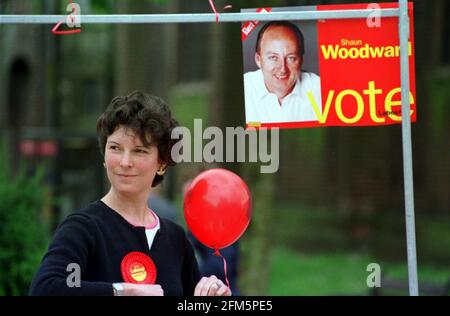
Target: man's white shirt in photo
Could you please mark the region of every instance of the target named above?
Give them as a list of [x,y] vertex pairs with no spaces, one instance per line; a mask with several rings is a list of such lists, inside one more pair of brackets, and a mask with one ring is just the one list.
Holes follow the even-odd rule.
[[246,123],[256,122],[263,123],[274,123],[295,122],[314,121],[318,120],[313,107],[306,93],[311,92],[318,107],[319,112],[322,112],[320,77],[313,73],[306,72],[302,72],[300,77],[297,81],[294,88],[291,93],[284,97],[281,106],[278,101],[278,97],[275,94],[268,91],[264,82],[264,78],[261,69],[255,71],[245,73],[244,78]]

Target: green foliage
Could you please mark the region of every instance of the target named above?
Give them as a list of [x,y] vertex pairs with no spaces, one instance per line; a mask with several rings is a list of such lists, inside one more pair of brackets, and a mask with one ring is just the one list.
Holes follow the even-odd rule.
[[91,3],[92,9],[92,10],[94,13],[95,14],[111,14],[114,12],[111,12],[113,5],[113,3],[109,0],[96,0]]
[[149,2],[153,4],[162,5],[166,4],[170,1],[166,0],[146,0]]
[[430,104],[431,106],[429,110],[432,114],[430,117],[431,122],[430,126],[433,137],[433,141],[435,142],[434,137],[440,139],[441,134],[445,138],[446,123],[448,116],[446,112],[448,113],[448,105],[450,101],[450,78],[442,78],[434,77],[427,82],[427,88],[430,93]]
[[41,216],[42,211],[45,206],[45,196],[48,191],[42,183],[44,172],[43,167],[33,175],[27,175],[24,167],[14,179],[10,174],[4,154],[0,154],[0,165],[0,221],[1,225],[0,236],[0,295],[26,295],[32,279],[46,248],[48,240],[48,232]]
[[[406,237],[404,213],[400,210],[382,210],[369,214],[360,213],[350,216],[344,212],[336,209],[316,208],[299,205],[278,205],[277,210],[277,216],[274,221],[275,227],[273,231],[274,244],[297,250],[306,251],[310,253],[335,250],[344,251],[362,251],[394,261],[402,262],[406,261]],[[418,261],[422,264],[448,266],[450,261],[450,252],[442,250],[450,248],[450,216],[443,214],[431,215],[419,209],[416,213],[416,236]]]
[[[199,118],[204,120],[208,118],[207,117],[208,102],[206,94],[194,93],[190,93],[186,91],[174,91],[170,99],[170,104],[172,108],[172,115],[176,118],[180,125],[187,127],[190,131],[194,132],[194,119]],[[183,89],[188,91],[189,87]]]

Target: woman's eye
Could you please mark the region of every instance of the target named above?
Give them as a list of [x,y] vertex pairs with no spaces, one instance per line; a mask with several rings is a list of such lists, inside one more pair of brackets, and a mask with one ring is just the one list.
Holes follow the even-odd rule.
[[119,147],[115,145],[111,145],[108,147],[112,150],[118,150],[119,148]]

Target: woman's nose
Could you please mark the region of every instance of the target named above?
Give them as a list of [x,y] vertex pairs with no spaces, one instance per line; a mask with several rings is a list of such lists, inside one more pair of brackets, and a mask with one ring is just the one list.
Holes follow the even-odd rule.
[[120,165],[123,167],[131,167],[132,165],[132,161],[131,156],[129,152],[124,152],[122,156],[120,161]]

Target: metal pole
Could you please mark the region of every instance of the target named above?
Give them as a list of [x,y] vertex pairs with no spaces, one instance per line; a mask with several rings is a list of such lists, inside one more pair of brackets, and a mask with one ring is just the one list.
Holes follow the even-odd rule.
[[399,8],[400,12],[399,19],[400,55],[401,87],[402,119],[402,137],[403,159],[404,185],[405,207],[406,232],[407,248],[409,288],[410,296],[418,296],[418,286],[417,267],[416,250],[415,227],[414,202],[413,176],[412,161],[411,127],[410,114],[410,101],[409,96],[410,92],[409,79],[409,68],[408,45],[410,27],[408,13],[408,5],[407,0],[399,0]]
[[[357,18],[365,18],[374,11],[368,8],[367,10],[346,10],[336,11],[332,10],[316,11],[278,12],[256,13],[251,12],[235,13],[224,13],[219,15],[219,22],[226,22],[264,21],[277,20],[307,20],[330,19]],[[215,14],[146,14],[124,15],[85,15],[81,14],[81,24],[127,24],[150,23],[208,23],[215,22],[216,18]],[[0,15],[0,24],[55,24],[59,21],[66,19],[67,15]],[[399,10],[394,8],[392,9],[380,9],[380,17],[395,17],[399,15]]]

